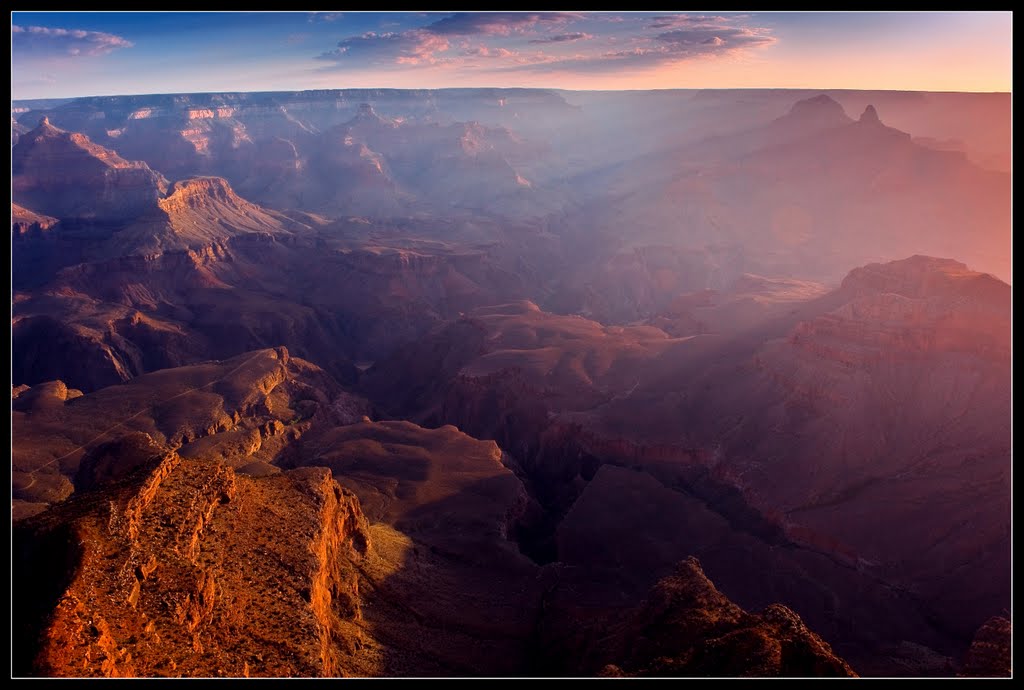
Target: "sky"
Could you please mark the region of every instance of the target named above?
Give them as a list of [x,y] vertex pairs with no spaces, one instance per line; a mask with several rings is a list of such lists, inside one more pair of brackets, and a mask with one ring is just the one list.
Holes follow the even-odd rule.
[[59,98],[96,95],[357,88],[533,87],[572,89],[741,88],[882,89],[937,91],[1011,91],[1012,12],[999,12],[633,13],[628,12],[362,13],[358,12],[230,13],[122,13],[12,12],[12,99]]

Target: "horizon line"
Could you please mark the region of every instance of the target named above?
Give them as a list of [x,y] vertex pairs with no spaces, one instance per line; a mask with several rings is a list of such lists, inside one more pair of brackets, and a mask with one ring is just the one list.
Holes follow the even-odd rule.
[[1012,91],[978,91],[880,88],[876,89],[868,89],[841,87],[779,87],[775,86],[741,87],[677,87],[634,89],[573,89],[552,87],[502,86],[480,86],[464,87],[456,86],[411,88],[405,87],[367,87],[363,86],[308,89],[239,90],[182,91],[94,94],[71,96],[51,96],[27,98],[12,98],[10,102],[57,100],[73,100],[93,98],[110,98],[144,96],[185,95],[250,94],[306,93],[311,92],[348,91],[461,91],[486,90],[570,92],[575,93],[596,93],[615,92],[630,93],[684,91],[827,91],[950,94],[987,95],[1000,94],[1012,95]]

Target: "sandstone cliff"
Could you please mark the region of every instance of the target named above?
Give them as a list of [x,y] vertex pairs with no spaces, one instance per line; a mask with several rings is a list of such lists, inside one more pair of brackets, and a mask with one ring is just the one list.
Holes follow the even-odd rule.
[[[336,484],[326,470],[301,470],[255,479],[215,463],[185,460],[172,452],[109,487],[71,501],[17,527],[14,547],[22,558],[18,576],[25,599],[38,608],[40,591],[60,579],[65,580],[50,611],[19,611],[18,624],[39,637],[30,672],[51,676],[344,676],[345,669],[335,644],[340,637],[351,647],[360,644],[353,622],[361,617],[357,568],[370,546],[368,526],[353,495]],[[67,564],[65,572],[52,571],[54,562]],[[32,637],[18,643],[32,648]]]

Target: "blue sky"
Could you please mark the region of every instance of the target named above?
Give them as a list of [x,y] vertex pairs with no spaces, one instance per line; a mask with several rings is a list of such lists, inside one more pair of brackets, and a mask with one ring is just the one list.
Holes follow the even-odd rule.
[[1012,13],[676,13],[250,13],[13,13],[12,18],[12,99],[143,93],[284,90],[355,87],[436,88],[456,86],[536,86],[572,89],[758,87],[1008,91],[1011,85]]

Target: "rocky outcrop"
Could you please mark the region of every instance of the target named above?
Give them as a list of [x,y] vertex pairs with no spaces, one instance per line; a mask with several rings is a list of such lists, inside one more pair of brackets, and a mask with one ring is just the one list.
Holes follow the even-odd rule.
[[132,355],[109,341],[102,330],[65,322],[50,316],[40,314],[15,319],[12,325],[13,374],[16,381],[30,385],[56,379],[64,380],[76,388],[90,391],[125,381],[142,372]]
[[356,498],[333,482],[328,471],[302,470],[258,479],[234,474],[232,469],[199,461],[184,462],[172,453],[127,485],[65,504],[42,518],[19,525],[16,548],[29,554],[18,574],[27,581],[52,575],[36,571],[44,556],[35,552],[30,542],[44,539],[54,529],[72,529],[78,541],[73,569],[51,615],[39,626],[38,650],[29,673],[52,676],[338,676],[346,672],[332,651],[340,623],[360,618],[357,565],[370,549],[368,528]]
[[867,124],[881,124],[877,111],[873,105],[868,105],[859,118],[859,122]]
[[308,230],[306,226],[277,213],[266,210],[239,197],[224,178],[202,177],[176,181],[166,196],[157,201],[158,210],[150,215],[140,217],[115,234],[108,246],[95,253],[96,258],[144,257],[148,262],[169,254],[184,254],[196,260],[225,258],[225,246],[234,238],[249,235],[265,236],[272,240],[288,241],[293,233]]
[[582,606],[563,613],[578,618],[577,633],[566,638],[557,637],[558,624],[548,626],[546,643],[553,646],[555,653],[566,653],[576,673],[602,676],[753,677],[851,677],[856,675],[846,662],[837,656],[828,644],[807,628],[799,617],[785,606],[773,604],[756,614],[748,613],[721,594],[704,574],[697,559],[691,557],[680,562],[673,573],[658,581],[641,604],[634,608],[601,614]]
[[84,217],[107,222],[129,219],[152,211],[167,185],[166,180],[144,163],[125,160],[112,151],[93,143],[88,137],[56,128],[44,117],[36,128],[21,136],[12,150],[12,192],[15,201],[58,218]]
[[170,189],[166,197],[159,201],[159,206],[170,215],[175,213],[198,209],[207,209],[218,204],[230,204],[244,211],[256,208],[236,195],[225,179],[213,177],[193,178],[176,182]]
[[[52,503],[66,497],[70,491],[53,496],[53,483],[69,488],[74,481],[86,489],[121,479],[153,456],[225,432],[257,428],[273,420],[293,422],[298,415],[289,405],[290,396],[305,399],[301,361],[291,365],[285,348],[252,353],[224,362],[169,369],[136,378],[125,385],[108,387],[84,396],[70,392],[63,383],[35,386],[20,394],[13,404],[17,443],[13,451],[14,499],[31,504]],[[250,462],[250,454],[215,453],[213,448],[207,448],[208,455],[237,466]],[[266,453],[280,447],[284,438],[264,443]],[[322,403],[308,402],[307,416],[311,416],[317,405],[330,403],[326,397]]]
[[[103,261],[135,255],[151,258],[170,252],[204,251],[242,233],[289,234],[295,230],[307,229],[305,225],[263,209],[237,196],[225,179],[212,177],[192,178],[176,182],[168,191],[168,183],[144,163],[125,160],[112,151],[97,145],[83,135],[60,130],[44,121],[13,148],[14,200],[61,219],[74,219],[67,229],[66,243],[83,244],[73,230],[83,226],[94,229],[84,249],[73,247],[89,259]],[[16,211],[11,225],[24,235],[33,224],[19,219]]]
[[636,675],[700,676],[715,675],[769,677],[774,676],[848,677],[856,675],[845,662],[834,654],[830,646],[806,627],[798,616],[785,606],[773,604],[757,615],[745,613],[722,596],[703,573],[696,559],[691,558],[680,563],[675,574],[659,581],[633,619],[627,623],[625,638],[633,643],[623,667],[636,670]]
[[504,454],[494,442],[477,440],[448,425],[431,430],[405,421],[364,421],[350,425],[309,431],[285,464],[325,465],[355,491],[372,526],[371,535],[379,558],[371,558],[365,569],[371,596],[362,611],[373,636],[389,641],[373,674],[437,676],[516,675],[526,672],[534,662],[534,632],[545,582],[539,567],[520,552],[514,540],[518,524],[530,505],[522,483],[503,463]]
[[874,263],[851,270],[840,284],[844,296],[855,297],[881,293],[894,293],[910,298],[920,299],[928,297],[967,300],[990,304],[990,309],[1005,310],[1010,306],[1009,285],[989,274],[971,270],[964,263],[951,259],[915,255],[906,259],[882,264]]
[[970,677],[1012,677],[1012,635],[1011,622],[1003,617],[995,616],[988,620],[977,632],[964,660],[959,675]]
[[[59,382],[17,390],[15,417],[20,488],[14,517],[19,518],[17,542],[27,609],[19,619],[27,631],[20,650],[23,675],[74,676],[340,676],[374,667],[372,657],[352,666],[369,628],[362,621],[358,563],[370,555],[371,539],[358,499],[321,468],[300,468],[285,472],[267,463],[314,424],[333,424],[338,414],[331,398],[340,392],[329,376],[279,348],[220,363],[163,371],[84,397]],[[47,477],[69,475],[80,489],[74,498],[39,514],[27,498],[43,499]],[[50,572],[52,562],[67,563]]]
[[48,230],[56,224],[58,219],[36,213],[15,203],[12,203],[12,235],[25,235],[35,233],[42,233]]
[[[27,674],[86,676],[283,676],[511,674],[526,668],[541,587],[537,566],[520,554],[512,538],[528,502],[521,483],[503,464],[503,452],[492,442],[478,441],[450,427],[428,430],[414,424],[350,419],[357,403],[318,368],[276,348],[224,362],[161,371],[89,395],[74,397],[62,383],[17,390],[16,409],[19,576],[39,584],[26,588],[22,661]],[[29,518],[45,479],[69,475],[80,488],[73,497]],[[70,563],[40,577],[55,560]]]
[[970,271],[960,262],[918,256],[902,261],[871,265],[853,270],[842,283],[840,292],[846,304],[817,318],[797,325],[789,338],[794,346],[816,349],[822,358],[842,361],[848,366],[877,366],[879,361],[951,353],[972,354],[994,362],[1005,360],[1009,355],[1009,334],[1010,286],[990,275]]
[[79,463],[77,472],[74,478],[74,484],[79,491],[88,491],[103,485],[118,481],[137,470],[158,463],[165,452],[165,448],[155,442],[149,434],[142,432],[134,432],[90,448]]

